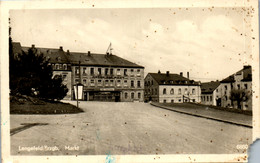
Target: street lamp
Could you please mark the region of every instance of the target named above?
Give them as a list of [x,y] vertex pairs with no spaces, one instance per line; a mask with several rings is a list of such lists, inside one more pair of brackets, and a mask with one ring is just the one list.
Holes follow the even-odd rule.
[[83,84],[79,83],[75,84],[77,85],[74,85],[74,91],[77,102],[77,107],[79,107],[79,100],[82,100],[83,98]]

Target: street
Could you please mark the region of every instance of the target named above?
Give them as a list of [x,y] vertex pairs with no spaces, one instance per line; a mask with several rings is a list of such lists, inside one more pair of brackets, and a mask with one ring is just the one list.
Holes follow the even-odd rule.
[[[131,154],[220,154],[245,153],[248,151],[241,149],[237,149],[237,145],[247,145],[251,144],[252,138],[252,129],[244,127],[178,113],[153,106],[148,103],[130,102],[122,102],[118,103],[108,102],[80,102],[79,106],[85,111],[84,113],[74,114],[48,115],[10,115],[11,127],[11,155],[101,155],[110,154],[114,155]],[[69,102],[76,105],[75,101]]]

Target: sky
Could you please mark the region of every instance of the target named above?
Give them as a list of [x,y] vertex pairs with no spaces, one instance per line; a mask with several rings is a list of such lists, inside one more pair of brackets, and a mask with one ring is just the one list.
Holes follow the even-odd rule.
[[221,80],[243,68],[243,65],[248,65],[252,63],[251,42],[253,38],[251,35],[251,22],[250,13],[253,11],[249,8],[201,8],[146,8],[102,9],[56,9],[49,10],[45,9],[29,10],[10,10],[11,25],[12,31],[11,35],[14,42],[20,42],[22,46],[30,46],[34,43],[36,47],[57,48],[63,46],[64,51],[69,50],[75,52],[90,52],[104,54],[111,41],[113,50],[113,54],[143,66],[145,67],[145,75],[150,72],[163,72],[178,73],[183,72],[184,77],[188,71],[191,79],[204,82],[215,80]]

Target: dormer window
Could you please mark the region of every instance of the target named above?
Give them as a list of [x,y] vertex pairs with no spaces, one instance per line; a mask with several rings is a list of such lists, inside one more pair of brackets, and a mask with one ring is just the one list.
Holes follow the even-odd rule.
[[61,57],[57,57],[57,59],[56,57],[57,61],[61,61]]

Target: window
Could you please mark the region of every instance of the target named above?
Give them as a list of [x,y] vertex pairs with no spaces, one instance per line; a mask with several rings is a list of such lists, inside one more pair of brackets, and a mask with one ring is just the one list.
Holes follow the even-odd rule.
[[86,79],[84,79],[83,82],[84,85],[86,85]]
[[117,75],[120,75],[120,69],[117,69]]
[[137,76],[140,77],[141,76],[140,73],[140,69],[137,69]]
[[137,87],[141,88],[139,87],[141,87],[141,82],[139,81],[137,81]]
[[240,89],[240,84],[237,84],[237,89]]
[[212,96],[210,96],[210,101],[212,101]]
[[163,94],[166,94],[166,88],[163,89]]
[[128,93],[126,91],[125,95],[125,99],[129,98],[128,97]]
[[127,76],[127,69],[124,69],[124,76]]
[[174,94],[174,90],[173,88],[170,90],[170,94]]
[[102,80],[98,80],[98,84],[101,84]]
[[178,94],[181,95],[181,88],[178,89]]
[[113,69],[111,67],[110,71],[110,75],[113,75]]
[[124,80],[124,86],[127,87],[128,85],[127,84],[127,80]]
[[167,102],[165,98],[164,101],[165,104]]
[[117,80],[117,86],[121,86],[121,80]]
[[108,86],[109,84],[109,80],[105,80],[105,86]]
[[110,86],[113,86],[114,84],[114,80],[110,80]]
[[207,96],[207,101],[209,101],[209,96]]
[[75,83],[78,84],[79,83],[79,79],[75,79]]
[[187,96],[188,92],[188,89],[186,87],[185,89],[185,93]]
[[60,69],[64,69],[63,68],[62,64],[59,65]]
[[83,71],[83,75],[86,75],[86,68],[84,66]]
[[67,65],[65,63],[63,66],[64,71],[65,70],[67,70]]
[[95,81],[93,79],[90,81],[90,85],[93,86],[95,85]]
[[183,100],[179,99],[179,103],[180,102]]
[[98,75],[101,75],[101,68],[98,68]]
[[57,63],[55,66],[55,69],[59,69],[59,65]]
[[133,71],[135,70],[131,69],[131,73],[135,72]]
[[246,84],[244,84],[244,88],[247,89],[248,89],[248,85]]
[[192,94],[195,95],[195,88],[192,89]]
[[156,87],[154,91],[155,95],[157,95],[157,91]]
[[152,88],[151,91],[151,95],[155,94],[154,93]]
[[172,98],[171,103],[174,103],[174,100]]
[[216,89],[216,92],[218,92],[218,89]]
[[134,87],[134,82],[135,81],[131,80],[131,87]]
[[91,68],[90,71],[91,75],[94,75],[94,68]]
[[227,90],[227,85],[225,85],[225,90]]
[[105,75],[108,75],[108,68],[105,68]]
[[131,98],[134,99],[134,92],[131,93]]
[[78,74],[79,74],[79,68],[77,67],[75,67],[75,73]]
[[139,100],[141,97],[141,93],[139,91],[138,96]]

